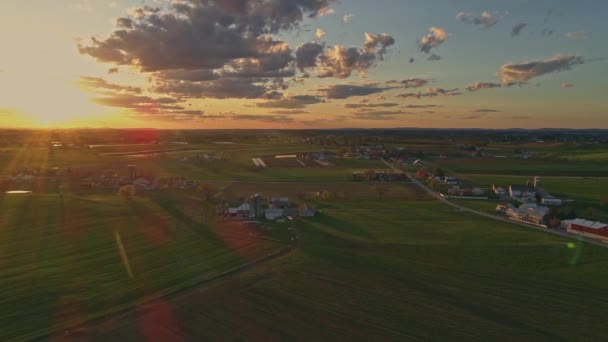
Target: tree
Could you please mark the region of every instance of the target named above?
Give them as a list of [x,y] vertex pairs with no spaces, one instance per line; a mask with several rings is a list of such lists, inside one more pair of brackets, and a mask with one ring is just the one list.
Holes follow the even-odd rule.
[[600,206],[603,207],[608,207],[608,196],[602,196],[604,197],[600,198]]
[[430,187],[434,189],[438,189],[440,186],[439,181],[436,179],[432,179],[429,183]]
[[212,201],[208,200],[203,200],[201,206],[201,216],[202,224],[208,224],[212,223],[217,216],[217,207]]
[[127,200],[130,201],[134,198],[136,194],[136,190],[134,186],[132,185],[125,185],[119,189],[119,195],[120,195]]
[[588,219],[593,220],[597,220],[599,215],[599,210],[596,208],[590,207],[585,211],[585,215]]
[[437,177],[445,177],[445,174],[443,170],[441,169],[443,168],[438,167],[433,170],[433,174]]

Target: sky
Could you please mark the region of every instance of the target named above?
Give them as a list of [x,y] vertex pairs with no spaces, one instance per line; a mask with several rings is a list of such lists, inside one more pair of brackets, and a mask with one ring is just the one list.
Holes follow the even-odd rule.
[[608,28],[604,21],[608,0],[557,1],[545,0],[116,0],[3,0],[0,6],[0,127],[144,127],[167,128],[380,128],[403,127],[469,128],[608,128],[608,45],[604,43]]

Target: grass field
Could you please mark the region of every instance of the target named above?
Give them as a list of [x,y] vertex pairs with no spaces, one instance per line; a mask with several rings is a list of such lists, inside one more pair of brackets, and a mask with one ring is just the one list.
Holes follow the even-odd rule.
[[65,197],[65,223],[62,223],[60,202],[57,196],[16,196],[8,195],[0,198],[0,340],[32,338],[48,332],[52,329],[60,329],[88,319],[95,318],[140,303],[146,299],[180,290],[280,249],[284,244],[253,238],[243,233],[242,228],[225,225],[206,227],[199,224],[199,218],[194,215],[194,209],[169,196],[140,198],[127,205],[117,196]]
[[591,162],[570,162],[562,160],[534,160],[512,159],[482,158],[462,158],[460,159],[450,159],[437,162],[441,167],[452,172],[466,174],[499,174],[522,175],[557,176],[574,176],[602,177],[608,174],[608,163]]
[[459,212],[433,201],[333,201],[324,203],[322,216],[311,220],[299,220],[297,224],[302,235],[302,244],[297,253],[262,266],[219,285],[193,292],[181,298],[165,298],[153,307],[83,328],[77,335],[100,340],[115,339],[141,339],[143,335],[174,339],[181,337],[190,340],[365,340],[371,337],[377,340],[532,340],[536,341],[569,340],[600,340],[605,337],[604,314],[608,309],[605,293],[608,289],[608,275],[603,271],[608,265],[608,250],[569,242],[564,239],[504,223],[496,222]]

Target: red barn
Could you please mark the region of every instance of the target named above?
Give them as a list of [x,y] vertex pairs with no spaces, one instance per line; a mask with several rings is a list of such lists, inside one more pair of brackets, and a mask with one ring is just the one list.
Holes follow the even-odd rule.
[[580,219],[575,220],[571,221],[568,232],[575,234],[587,236],[598,239],[608,242],[608,224],[606,224],[599,222],[588,221]]

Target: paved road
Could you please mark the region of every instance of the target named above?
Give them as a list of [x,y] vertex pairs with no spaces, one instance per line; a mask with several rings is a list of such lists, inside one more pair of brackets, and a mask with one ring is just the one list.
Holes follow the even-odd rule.
[[511,220],[507,218],[494,215],[462,206],[462,205],[457,204],[450,201],[427,187],[419,181],[409,175],[407,175],[411,182],[423,189],[433,197],[438,200],[446,204],[459,210],[460,211],[467,212],[495,220],[501,221],[536,230],[570,239],[582,240],[589,244],[598,246],[608,248],[608,244],[592,239],[578,235],[571,234],[566,232],[544,228],[533,225]]

